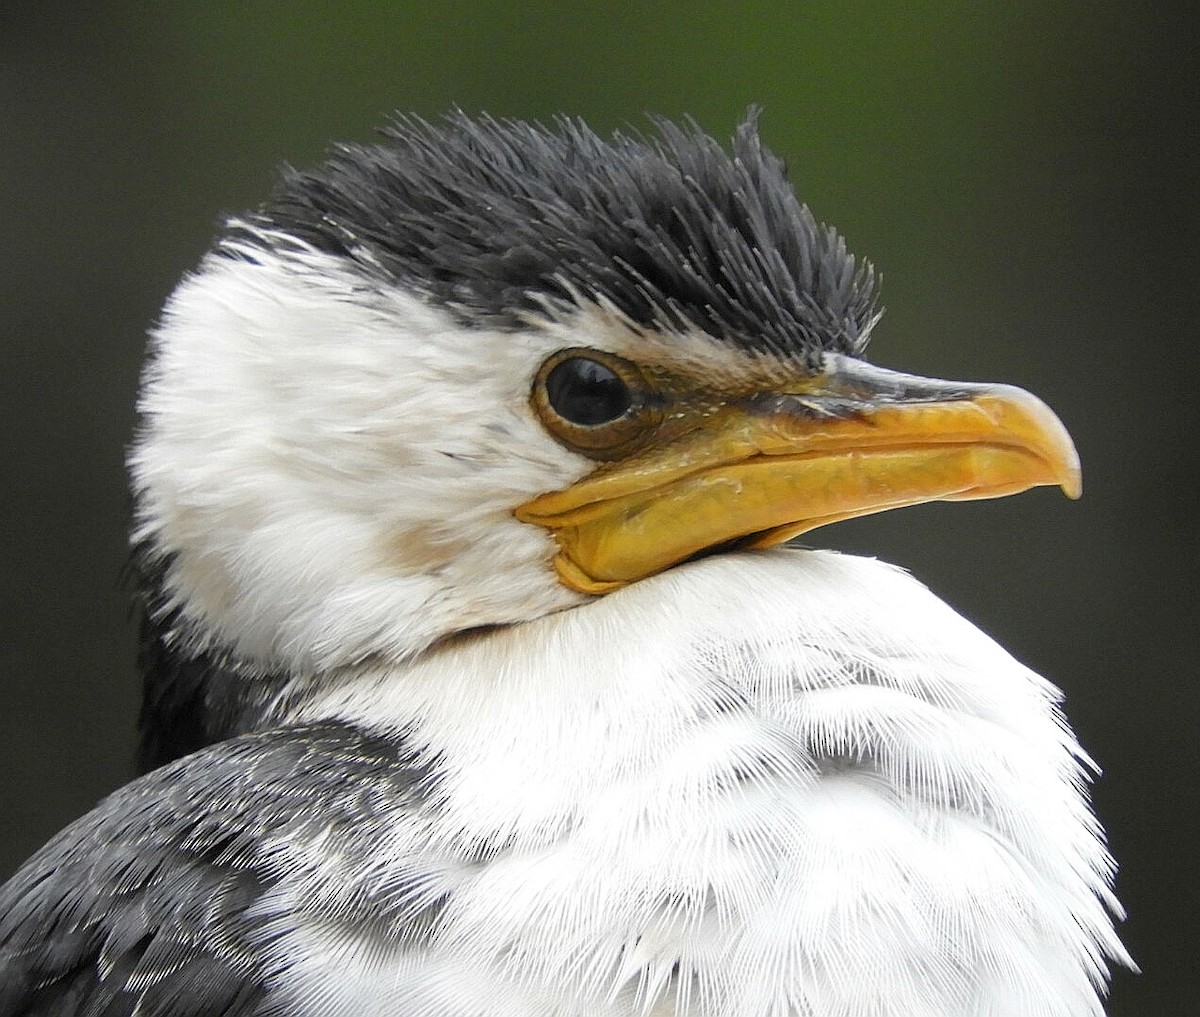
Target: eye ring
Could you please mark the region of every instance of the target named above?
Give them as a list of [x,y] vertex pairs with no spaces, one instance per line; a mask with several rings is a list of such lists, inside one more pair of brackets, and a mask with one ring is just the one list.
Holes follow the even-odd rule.
[[661,421],[661,400],[635,365],[617,356],[589,348],[568,348],[552,354],[540,367],[534,381],[531,401],[537,414],[549,432],[560,444],[595,459],[616,459],[634,452]]

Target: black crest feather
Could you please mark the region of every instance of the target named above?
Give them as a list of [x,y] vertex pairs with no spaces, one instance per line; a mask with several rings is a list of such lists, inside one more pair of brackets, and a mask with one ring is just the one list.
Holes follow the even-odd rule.
[[551,304],[601,298],[640,325],[674,328],[698,327],[738,345],[812,357],[825,350],[859,355],[877,317],[874,270],[850,254],[838,232],[819,223],[793,192],[784,164],[761,144],[756,110],[750,110],[727,150],[695,124],[654,120],[655,136],[619,132],[605,140],[579,120],[561,118],[552,126],[454,113],[438,124],[405,115],[392,122],[381,145],[338,145],[324,165],[309,171],[287,170],[272,199],[253,218],[231,222],[226,236],[239,242],[269,243],[262,232],[275,230],[369,266],[453,309],[464,320],[511,326]]

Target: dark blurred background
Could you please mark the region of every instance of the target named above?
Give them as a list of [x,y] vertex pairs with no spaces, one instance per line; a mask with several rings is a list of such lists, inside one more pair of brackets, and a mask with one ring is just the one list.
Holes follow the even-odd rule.
[[651,112],[692,116],[725,137],[750,102],[763,103],[766,140],[788,160],[800,194],[882,270],[887,312],[872,349],[878,363],[927,374],[1018,383],[1045,397],[1073,430],[1085,467],[1085,499],[1075,504],[1046,489],[999,502],[925,506],[818,532],[815,542],[879,556],[904,565],[1064,690],[1079,737],[1106,769],[1094,797],[1122,867],[1118,889],[1130,912],[1124,938],[1146,973],[1116,976],[1111,1014],[1190,1014],[1198,934],[1195,866],[1198,792],[1195,355],[1199,264],[1197,26],[1160,5],[993,3],[708,4],[424,3],[258,4],[213,0],[205,4],[6,5],[0,16],[0,412],[3,416],[0,586],[0,876],[129,775],[138,693],[126,594],[120,588],[127,509],[123,463],[145,330],[176,280],[204,251],[218,215],[253,205],[266,194],[278,163],[314,163],[330,139],[367,140],[394,108],[435,116],[453,105],[521,118],[578,113],[605,131]]

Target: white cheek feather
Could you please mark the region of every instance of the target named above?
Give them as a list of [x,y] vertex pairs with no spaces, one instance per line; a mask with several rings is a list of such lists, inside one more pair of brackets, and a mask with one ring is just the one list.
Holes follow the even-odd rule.
[[540,362],[563,343],[563,335],[529,329],[513,332],[463,329],[447,314],[392,286],[374,289],[342,259],[299,247],[282,256],[253,251],[253,263],[213,255],[174,293],[158,329],[140,406],[145,423],[129,460],[139,512],[136,536],[173,558],[166,585],[198,638],[212,639],[246,659],[302,671],[340,666],[375,653],[391,658],[414,652],[445,632],[544,614],[582,600],[561,586],[547,565],[555,550],[546,532],[512,519],[511,508],[536,494],[569,483],[593,467],[549,440],[529,408],[529,386]]
[[[369,1011],[382,1014],[482,1014],[499,999],[512,1014],[834,1015],[1097,1015],[1106,955],[1127,959],[1110,926],[1112,866],[1083,792],[1087,764],[1058,710],[1056,691],[898,569],[824,552],[782,551],[720,556],[685,565],[580,608],[434,650],[406,669],[372,670],[306,706],[298,720],[334,717],[406,736],[445,768],[445,806],[412,823],[359,879],[378,890],[417,853],[461,860],[430,879],[450,895],[435,937],[420,956],[434,970],[472,972],[470,979],[418,980],[423,996]],[[296,958],[355,950],[353,937],[300,928],[279,947]],[[414,961],[408,954],[370,961],[371,977],[387,978]],[[322,975],[295,972],[297,986]]]

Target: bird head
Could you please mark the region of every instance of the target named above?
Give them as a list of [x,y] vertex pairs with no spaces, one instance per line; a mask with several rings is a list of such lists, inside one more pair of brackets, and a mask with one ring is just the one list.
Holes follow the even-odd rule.
[[228,221],[214,248],[172,296],[154,333],[130,463],[136,502],[135,540],[155,579],[152,615],[168,620],[172,643],[270,670],[313,675],[371,660],[404,660],[456,632],[518,622],[578,606],[702,554],[774,545],[831,521],[935,499],[993,498],[1044,483],[1078,494],[1080,468],[1065,429],[1041,402],[1019,389],[918,378],[869,365],[862,356],[878,314],[873,271],[797,200],[782,163],[763,147],[752,114],[726,149],[693,126],[658,122],[652,139],[628,133],[604,140],[576,121],[549,127],[458,115],[438,124],[398,119],[381,145],[340,147],[314,172],[286,171],[274,197],[256,213]]

